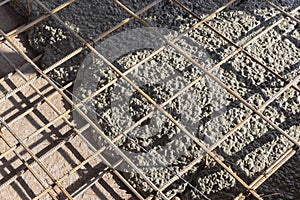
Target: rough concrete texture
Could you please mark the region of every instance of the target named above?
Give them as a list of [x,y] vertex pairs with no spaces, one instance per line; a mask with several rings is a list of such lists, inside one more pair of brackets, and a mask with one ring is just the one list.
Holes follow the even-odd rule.
[[[7,33],[21,25],[26,22],[26,17],[23,17],[19,15],[10,8],[9,5],[4,5],[0,7],[0,22],[1,20],[0,26],[1,30],[2,30]],[[0,44],[0,51],[14,64],[18,67],[20,63],[24,63],[24,61],[16,54],[8,43],[9,42],[5,42],[5,43]],[[28,55],[31,57],[35,56],[37,54],[30,47],[26,38],[24,34],[22,34],[15,37],[11,38],[17,46],[21,49]],[[12,66],[10,66],[8,62],[2,57],[0,57],[0,77],[6,76],[8,73],[14,70]]]
[[[57,116],[53,109],[45,102],[35,108],[36,104],[42,100],[38,93],[29,86],[23,88],[16,94],[7,99],[3,99],[4,95],[25,83],[24,78],[30,79],[37,75],[35,70],[27,64],[23,65],[26,61],[20,56],[6,43],[0,45],[0,96],[1,100],[0,115],[10,126],[14,132],[18,134],[21,139],[24,139],[53,119]],[[74,137],[71,141],[53,153],[49,153],[52,148],[59,144],[62,138],[68,135],[72,132],[72,128],[63,121],[57,121],[54,125],[24,141],[36,156],[42,160],[45,166],[56,179],[63,176],[63,174],[72,169],[75,165],[80,163],[92,153],[79,136]],[[0,161],[0,171],[1,187],[0,200],[19,199],[31,199],[40,193],[43,189],[34,176],[27,170],[23,162],[12,152],[7,153],[6,155],[2,154],[10,148],[8,146],[1,137],[0,144],[0,149],[2,155]],[[108,172],[93,187],[88,189],[84,194],[78,194],[78,199],[135,199],[124,187],[120,181],[112,174]],[[94,179],[99,173],[103,173],[106,166],[100,163],[99,158],[95,158],[77,172],[72,174],[61,183],[71,194],[81,187],[89,181]],[[8,5],[0,6],[0,28],[7,33],[27,22],[27,18],[19,15]],[[13,42],[31,58],[35,57],[36,53],[30,47],[27,39],[23,33],[12,38]],[[39,78],[31,83],[46,96],[47,96],[55,91],[53,87],[46,82],[43,78]],[[48,99],[60,112],[64,112],[69,108],[64,100],[59,94]],[[49,184],[54,183],[47,176],[40,167],[33,163],[33,169],[38,175],[40,179]],[[1,130],[9,145],[15,145],[18,143],[5,128],[1,127]],[[25,151],[23,147],[17,146],[16,151],[30,164],[32,164],[30,157]],[[15,119],[29,109],[34,110],[25,116],[17,120]],[[24,77],[20,76],[11,65],[12,64],[26,75]],[[64,197],[56,187],[57,194],[57,198],[64,199]],[[40,199],[53,199],[47,194]],[[19,174],[25,169],[23,175]],[[11,62],[6,62],[5,57]],[[67,118],[71,121],[71,115]]]
[[[14,132],[18,135],[31,150],[42,162],[47,170],[57,179],[61,177],[92,154],[79,136],[74,137],[68,144],[64,145],[53,153],[49,154],[50,150],[59,144],[60,139],[70,135],[74,130],[62,120],[58,120],[51,126],[26,140],[24,139],[58,116],[48,104],[44,102],[36,109],[25,117],[16,120],[14,119],[41,100],[41,97],[30,87],[26,87],[17,94],[1,103],[0,114],[9,125]],[[0,199],[6,200],[13,199],[32,199],[44,190],[29,170],[25,170],[22,176],[18,174],[26,169],[23,162],[12,152],[8,152],[0,161],[1,168],[0,172],[1,186]],[[129,199],[133,196],[125,190],[120,182],[116,181],[114,177],[111,173],[106,173],[101,181],[97,182],[93,187],[89,189],[83,194],[78,195],[78,199],[117,199],[122,197],[124,199]],[[100,158],[95,158],[75,173],[70,174],[61,184],[70,193],[75,193],[75,191],[104,171],[104,165],[100,163]],[[32,167],[44,184],[53,184],[53,182],[36,163],[34,165],[28,153],[21,146],[17,145],[16,150]],[[1,92],[0,95],[1,99],[5,93],[25,83],[24,78],[17,74],[15,74],[10,77],[0,81]],[[31,84],[45,94],[53,94],[53,88],[43,78],[39,78]],[[57,95],[48,99],[60,112],[64,112],[67,108],[62,96]],[[18,143],[16,139],[11,135],[7,129],[1,128],[2,133],[11,147]],[[26,73],[25,77],[29,79],[35,76],[37,72],[27,65],[19,68],[24,73]],[[2,153],[8,150],[9,147],[1,138],[0,147]],[[19,175],[16,180],[6,185],[1,185],[6,181],[13,178],[15,174]],[[58,199],[63,199],[66,197],[55,187]],[[53,199],[47,194],[40,199]],[[70,121],[71,116],[67,116]]]
[[[229,167],[248,183],[254,180],[264,169],[278,158],[293,144],[257,116],[253,116],[250,120],[218,147],[215,151]],[[269,31],[246,48],[249,52],[278,73],[291,80],[299,73],[299,29],[297,23],[289,19],[285,19],[280,25]],[[283,87],[284,83],[243,54],[239,53],[220,67],[216,74],[221,80],[245,99],[256,108]],[[218,14],[208,22],[212,26],[237,43],[242,44],[280,18],[280,13],[263,2],[247,0],[239,2]],[[112,1],[104,0],[86,0],[76,2],[58,14],[64,22],[88,41],[112,27],[129,15]],[[52,20],[46,20],[31,29],[28,33],[30,43],[35,50],[45,53],[42,62],[45,68],[77,48],[81,44],[67,31]],[[208,166],[197,165],[184,177],[199,190],[213,199],[230,199],[243,190],[242,186],[210,158]],[[190,115],[198,114],[195,119],[203,120],[203,126],[209,127],[215,118],[222,119],[222,129],[218,132],[218,136],[224,134],[251,112],[230,95],[224,93],[223,111],[208,105],[215,99],[207,97],[209,102],[201,102],[201,95],[205,94],[205,85],[199,83],[193,90],[196,94],[194,101],[199,107],[199,113],[185,113]],[[264,114],[295,139],[299,139],[300,125],[299,93],[292,89],[285,92],[264,110]],[[297,154],[277,172],[257,191],[261,194],[268,195],[277,195],[265,198],[288,199],[298,199],[300,195],[299,176],[299,155]],[[141,16],[154,27],[163,27],[178,31],[182,31],[189,27],[197,21],[170,1],[164,1]],[[190,39],[209,54],[212,64],[217,63],[235,49],[206,27],[201,26],[187,35]],[[62,83],[74,80],[79,64],[85,59],[86,51],[49,74],[54,78]],[[177,130],[172,122],[166,121],[164,132],[157,133],[157,138],[143,139],[135,138],[136,142],[145,148],[150,146],[154,149],[161,147],[171,139]],[[112,87],[97,96],[93,102],[97,111],[113,124],[117,124],[110,107]],[[184,74],[187,61],[181,56],[176,56],[170,51],[163,51],[153,59],[154,64],[162,62]],[[183,0],[181,2],[194,11],[202,17],[222,5],[225,1],[203,1],[199,0],[191,2]],[[168,165],[171,169],[178,171],[199,154],[200,147],[192,144],[182,156]],[[137,93],[132,99],[130,110],[133,119],[138,119],[149,111],[149,104]],[[126,55],[114,62],[123,71],[149,54],[150,50],[145,50]],[[182,199],[199,199],[203,198],[199,193],[181,181],[177,181],[168,192],[177,191]],[[146,174],[159,186],[166,182],[171,176],[170,172],[164,168],[160,168],[156,171],[144,169]],[[124,174],[132,184],[142,193],[147,195],[152,192],[149,186],[136,174],[130,172]],[[150,96],[160,102],[164,101],[170,94],[168,89],[158,87]],[[169,110],[174,117],[181,122],[186,110],[180,110],[180,106],[175,100]],[[124,1],[123,2],[135,12],[152,1]],[[300,5],[300,1],[272,1],[288,11]],[[124,139],[118,144],[122,149],[140,152],[141,148]],[[106,122],[99,118],[99,124],[111,138],[120,130],[109,127]],[[31,20],[44,13],[33,2]],[[137,22],[133,21],[126,25],[116,32],[141,27]],[[58,5],[63,1],[43,1],[50,9]],[[146,157],[134,161],[138,166],[150,163]],[[192,81],[187,78],[197,75],[197,70],[186,71],[186,81]],[[99,85],[106,83],[114,77],[106,74]],[[202,136],[204,128],[200,129],[193,134]],[[183,48],[188,49],[184,42],[180,41],[178,45]],[[150,89],[156,85],[145,85],[144,90]]]

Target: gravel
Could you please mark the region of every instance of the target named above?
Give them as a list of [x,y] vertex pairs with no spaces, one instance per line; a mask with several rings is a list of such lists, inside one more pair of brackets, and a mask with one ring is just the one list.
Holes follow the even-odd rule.
[[[122,138],[117,144],[124,152],[129,154],[136,165],[140,167],[155,184],[159,187],[172,177],[172,173],[143,151],[147,150],[162,160],[173,172],[181,169],[194,158],[203,154],[200,148],[185,136],[174,124],[159,113],[155,112],[151,119],[144,122],[141,127],[130,132],[134,142]],[[165,108],[174,118],[185,125],[187,129],[207,145],[219,138],[248,115],[251,111],[206,77],[179,98],[173,101]],[[282,155],[293,144],[261,119],[255,115],[232,135],[221,144],[215,151],[227,165],[249,184],[267,167]],[[162,103],[202,73],[198,68],[170,48],[166,48],[138,70],[132,72],[129,77],[158,103]],[[143,97],[132,89],[123,79],[117,84],[108,88],[95,97],[90,103],[101,115],[95,118],[105,133],[111,138],[123,131],[153,109]],[[280,90],[285,83],[240,52],[214,71],[215,75],[257,109],[271,96]],[[290,80],[299,75],[299,29],[297,23],[286,18],[281,24],[265,34],[245,48],[250,53],[277,73]],[[229,8],[219,13],[207,23],[238,44],[243,44],[280,17],[279,12],[260,1],[239,1]],[[110,0],[83,0],[74,3],[58,14],[64,22],[88,41],[125,19],[129,15]],[[82,44],[60,25],[49,18],[28,31],[29,42],[36,51],[44,54],[42,61],[42,68],[49,66]],[[194,166],[184,177],[201,192],[213,199],[231,199],[244,189],[237,181],[211,159],[205,167],[202,162]],[[206,27],[200,26],[176,44],[185,50],[208,69],[221,60],[234,50],[228,43]],[[89,70],[92,79],[100,81],[92,89],[83,75],[83,83],[74,88],[74,94],[81,94],[80,99],[119,76],[106,67],[101,68],[101,72],[95,72],[100,61],[93,63],[88,58],[83,62],[88,52],[84,52],[49,73],[53,79],[63,84],[74,80],[78,70]],[[300,127],[299,123],[300,119],[299,92],[289,89],[262,111],[266,116],[295,139],[299,139]],[[257,190],[265,195],[277,193],[276,199],[297,199],[300,195],[298,164],[300,159],[298,153]],[[171,29],[180,33],[198,22],[170,1],[164,1],[140,16],[154,27]],[[123,72],[152,52],[152,48],[144,48],[112,59],[113,64]],[[192,2],[182,0],[181,2],[202,17],[223,4],[222,0],[206,1],[199,0]],[[182,199],[203,199],[202,195],[180,179],[168,189],[168,194],[176,191]],[[140,174],[133,173],[127,165],[121,165],[123,173],[127,180],[143,194],[148,195],[154,191],[141,179]],[[152,1],[135,1],[123,0],[124,4],[135,12]],[[115,38],[123,31],[143,27],[136,21],[132,21],[114,33]],[[289,11],[300,5],[298,0],[292,4],[287,1],[272,1]],[[104,40],[98,47],[104,55],[110,56],[101,46],[119,49],[117,43],[106,44]],[[31,20],[43,13],[33,2],[32,7]],[[97,147],[106,144],[92,134],[87,136]],[[61,3],[61,1],[43,1],[49,8],[53,8]],[[138,39],[132,38],[124,44],[138,45]],[[107,150],[106,155],[113,160],[115,155]],[[174,137],[179,134],[179,138]]]

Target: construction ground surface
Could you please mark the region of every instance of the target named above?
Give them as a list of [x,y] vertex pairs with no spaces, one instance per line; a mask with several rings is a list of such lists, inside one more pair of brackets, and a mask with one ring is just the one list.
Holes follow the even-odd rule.
[[300,1],[212,0],[208,1],[160,0],[135,1],[131,0],[59,0],[55,1],[39,0],[2,0],[0,8],[0,164],[0,199],[230,199],[300,199],[300,187],[299,151],[300,143],[300,29]]

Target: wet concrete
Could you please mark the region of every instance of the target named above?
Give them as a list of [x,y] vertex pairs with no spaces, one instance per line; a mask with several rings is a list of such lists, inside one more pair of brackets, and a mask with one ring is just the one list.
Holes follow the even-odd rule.
[[[279,158],[292,144],[257,116],[253,117],[218,147],[215,151],[227,165],[249,184],[269,165]],[[187,95],[187,99],[193,99],[189,102],[173,101],[168,110],[177,120],[185,124],[187,116],[201,122],[196,129],[191,130],[195,136],[203,140],[203,136],[215,133],[213,139],[219,138],[242,120],[251,112],[231,95],[221,92],[223,101],[221,106],[212,106],[216,99],[209,92],[205,82],[200,82]],[[257,108],[271,96],[280,90],[285,85],[282,81],[241,53],[222,64],[215,75],[252,105]],[[299,75],[299,42],[300,36],[297,23],[286,18],[283,23],[268,32],[246,48],[249,52],[278,73],[290,80]],[[207,23],[211,25],[235,42],[241,44],[247,41],[280,17],[279,12],[260,1],[240,1],[217,15]],[[85,39],[90,40],[128,16],[128,14],[111,1],[103,1],[93,0],[76,2],[58,14],[62,20]],[[69,32],[52,20],[47,20],[29,31],[29,42],[34,49],[45,54],[42,60],[43,67],[47,67],[79,46],[80,42],[73,37]],[[196,165],[184,178],[206,195],[213,199],[231,199],[244,189],[234,179],[211,159],[206,167],[201,164]],[[99,94],[91,104],[105,119],[99,118],[99,124],[108,136],[112,137],[118,134],[124,127],[118,127],[122,110],[127,110],[135,121],[149,112],[150,106],[139,94],[132,95],[130,107],[124,105],[119,107],[119,111],[114,111],[111,106],[113,90],[119,85],[116,85]],[[278,98],[264,110],[264,114],[292,137],[298,140],[300,131],[299,118],[299,93],[291,88]],[[162,27],[181,32],[197,21],[168,0],[163,2],[141,16],[154,27]],[[193,48],[189,48],[183,40],[178,43],[180,47],[188,50],[195,48],[201,49],[209,55],[210,67],[224,58],[235,49],[213,32],[202,26],[188,34],[189,40],[193,41]],[[299,173],[295,173],[297,169],[288,166],[295,166],[299,163],[298,154],[284,167],[275,173],[276,185],[271,181],[266,182],[261,193],[266,195],[277,193],[271,198],[286,199],[297,199],[299,195]],[[179,132],[171,122],[167,120],[161,128],[165,131],[157,132],[155,137],[142,138],[134,137],[135,142],[140,145],[133,144],[125,139],[117,144],[126,151],[139,152],[143,151],[141,147],[155,151],[172,142],[172,138]],[[186,70],[188,63],[184,58],[171,51],[165,50],[153,59],[152,66],[162,63],[181,74],[185,81],[189,82],[201,72],[193,65],[190,70]],[[187,147],[172,145],[168,153],[174,155],[179,150],[186,148],[177,159],[167,159],[167,165],[174,171],[179,171],[196,156],[201,155],[202,151],[197,145],[192,143]],[[74,80],[79,67],[88,52],[85,52],[51,72],[50,76],[59,82],[63,83]],[[199,1],[191,2],[181,1],[202,17],[221,5],[224,1]],[[114,62],[122,70],[128,69],[139,60],[152,52],[148,49],[125,55]],[[182,199],[202,199],[201,194],[181,181],[177,181],[167,193],[176,191]],[[159,167],[154,170],[144,167],[144,171],[159,187],[173,175],[164,167]],[[123,173],[131,184],[137,188],[142,194],[148,195],[153,191],[137,174],[130,172]],[[149,96],[160,102],[164,101],[167,97],[174,94],[166,83],[166,87],[160,87]],[[149,166],[154,161],[145,155],[134,160],[138,166]],[[117,75],[105,69],[99,86],[104,85]],[[130,1],[121,1],[135,11],[150,2],[143,1],[134,3]],[[145,79],[144,90],[155,88],[155,81],[147,80],[152,74],[141,74]],[[282,1],[278,2],[273,1],[282,5],[286,10],[290,10],[299,5],[299,0],[292,4]],[[115,33],[141,27],[135,20]],[[40,9],[33,5],[32,19],[40,15]],[[196,105],[194,113],[183,107],[184,103]],[[58,5],[59,1],[52,2],[42,1],[50,8]],[[222,124],[221,129],[214,129],[216,124]],[[82,88],[82,93],[85,94],[89,88]],[[90,141],[95,141],[96,137],[89,137]],[[111,129],[111,124],[117,127]],[[99,140],[98,145],[104,144]],[[163,76],[168,76],[169,71]],[[203,101],[204,96],[208,101]]]

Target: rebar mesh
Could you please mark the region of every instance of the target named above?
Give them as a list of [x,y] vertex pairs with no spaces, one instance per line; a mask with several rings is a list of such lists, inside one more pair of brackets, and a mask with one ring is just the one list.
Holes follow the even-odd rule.
[[[196,198],[211,199],[215,198],[201,188],[204,183],[198,183],[190,177],[202,176],[203,173],[214,173],[208,167],[215,162],[233,180],[237,191],[225,198],[243,199],[250,196],[260,199],[281,194],[264,194],[259,188],[299,151],[299,131],[299,113],[290,113],[289,118],[279,121],[272,116],[272,109],[280,106],[277,101],[281,100],[289,104],[289,99],[285,98],[284,93],[295,94],[290,98],[298,99],[299,107],[299,63],[291,73],[281,73],[272,62],[266,62],[262,54],[252,52],[252,48],[257,48],[255,42],[275,30],[285,21],[291,21],[298,24],[299,4],[287,11],[270,1],[264,1],[273,12],[265,25],[245,33],[237,33],[233,37],[229,32],[231,28],[222,30],[218,28],[218,14],[235,5],[246,2],[234,0],[221,4],[209,13],[204,13],[188,8],[191,3],[175,0],[168,2],[186,14],[193,25],[184,27],[176,37],[171,40],[167,39],[152,26],[159,26],[146,17],[149,11],[155,12],[164,1],[156,0],[136,9],[130,2],[117,0],[111,1],[124,13],[117,13],[125,17],[119,24],[109,24],[105,32],[99,30],[99,35],[83,35],[60,17],[60,12],[76,5],[76,1],[55,1],[49,9],[41,0],[23,1],[21,5],[27,5],[23,11],[27,14],[34,12],[38,13],[36,18],[6,33],[0,30],[2,44],[16,52],[26,63],[20,68],[2,53],[1,55],[14,70],[0,80],[1,88],[1,158],[3,170],[0,189],[13,188],[13,192],[24,198],[44,199],[48,198],[59,199],[88,198],[87,192],[107,176],[114,175],[119,183],[132,193],[132,198],[145,199],[164,199],[189,198],[188,193],[194,193]],[[86,111],[93,111],[100,119],[103,114],[93,108],[89,102],[115,83],[122,78],[129,83],[136,93],[159,112],[172,124],[189,138],[197,148],[206,153],[195,157],[186,164],[176,169],[160,160],[156,160],[169,175],[162,183],[156,183],[155,178],[151,177],[120,149],[118,142],[124,140],[137,146],[151,157],[157,157],[152,151],[141,145],[131,137],[130,132],[153,115],[153,111],[139,118],[134,125],[112,137],[90,118]],[[149,27],[150,32],[166,44],[131,66],[130,70],[138,69],[145,63],[156,57],[160,52],[171,49],[184,58],[188,64],[197,67],[201,73],[184,87],[164,101],[157,102],[151,95],[151,90],[137,86],[134,81],[126,76],[129,72],[122,70],[106,59],[96,47],[97,43],[110,36],[132,27]],[[167,106],[202,80],[205,75],[207,77],[226,92],[244,113],[238,121],[233,120],[228,129],[211,144],[207,145],[178,120]],[[251,178],[240,173],[239,156],[222,151],[221,143],[230,145],[231,135],[244,133],[240,129],[251,132],[251,124],[254,120],[260,123],[270,137],[280,138],[286,142],[285,153],[270,152],[270,156],[275,154],[269,163]],[[32,59],[14,43],[12,38],[36,27],[45,20],[49,20],[75,41],[73,49],[58,49],[59,52],[64,52],[64,57],[57,57],[55,62],[44,61],[42,67],[39,62],[42,55]],[[97,59],[101,59],[114,73],[115,77],[84,98],[77,97],[72,91],[74,80],[73,74],[64,81],[56,77],[58,67],[73,66],[75,62],[82,59],[88,53],[93,54]],[[257,90],[267,88],[270,92],[262,98],[249,99],[239,92],[239,88],[231,85],[226,76],[220,77],[214,72],[222,66],[227,66],[237,60],[248,64],[240,69],[255,67],[263,79],[268,72],[276,85],[256,85]],[[208,70],[178,44],[184,37],[188,37],[191,31],[209,32],[207,38],[219,37],[226,45],[217,51],[218,44],[213,43],[212,48],[216,50],[211,55],[218,58]],[[103,139],[107,146],[96,148],[86,137],[86,132],[95,134]],[[132,178],[126,173],[116,170],[123,165],[131,167],[137,174]],[[109,160],[103,154],[108,149],[113,149],[115,161]],[[138,183],[134,184],[135,179],[139,179],[149,188],[145,192]],[[246,144],[247,151],[255,151],[255,142]],[[77,125],[73,118],[74,113],[80,117],[83,124]],[[261,162],[259,157],[267,156],[258,154],[257,163]],[[244,83],[247,89],[247,80],[238,80]],[[1,6],[11,1],[2,1]],[[89,149],[80,147],[84,143]],[[10,2],[18,5],[18,0]],[[120,198],[128,198],[122,193]],[[281,140],[273,140],[279,144]],[[253,137],[252,141],[260,139]],[[46,40],[45,45],[51,42]],[[54,168],[63,169],[58,171]],[[234,24],[229,22],[229,26]]]

